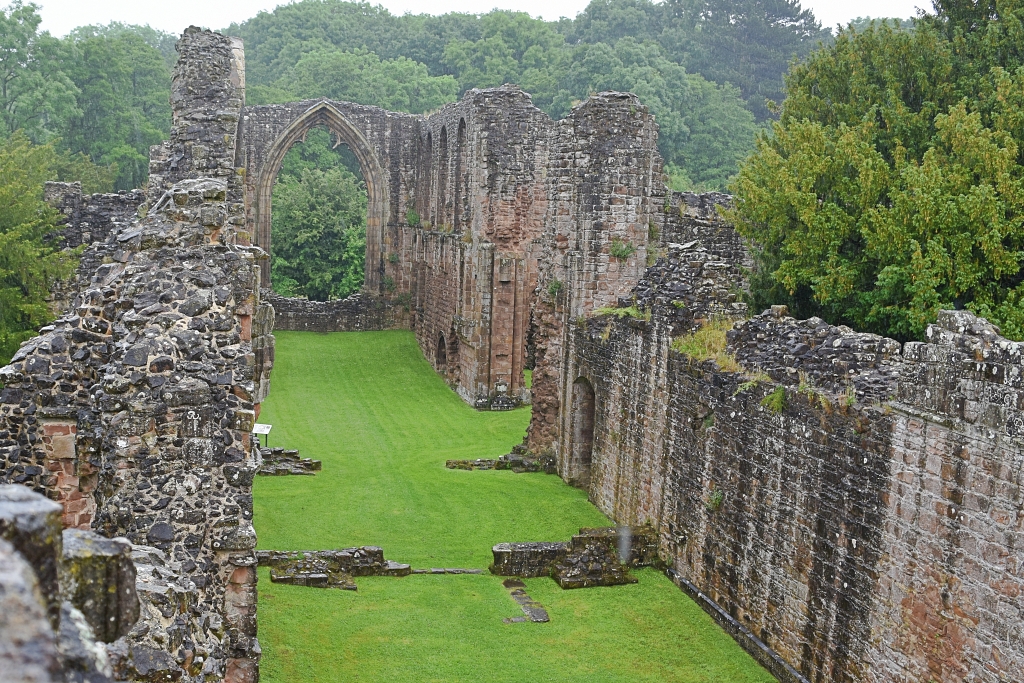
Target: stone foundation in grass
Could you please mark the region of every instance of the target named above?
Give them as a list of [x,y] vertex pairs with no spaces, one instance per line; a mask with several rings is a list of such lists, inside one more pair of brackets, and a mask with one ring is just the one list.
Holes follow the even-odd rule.
[[313,475],[322,469],[322,461],[299,457],[299,450],[276,448],[264,448],[260,449],[262,461],[257,474],[267,476],[300,475]]
[[528,578],[552,576],[562,588],[576,588],[637,582],[628,573],[628,568],[658,565],[657,536],[650,527],[619,527],[583,528],[568,542],[501,543],[492,548],[494,560],[489,569],[495,575]]
[[410,565],[386,560],[382,549],[373,545],[335,550],[309,551],[257,551],[258,565],[270,567],[270,578],[272,582],[315,587],[357,590],[352,578],[362,576],[406,576],[412,572]]

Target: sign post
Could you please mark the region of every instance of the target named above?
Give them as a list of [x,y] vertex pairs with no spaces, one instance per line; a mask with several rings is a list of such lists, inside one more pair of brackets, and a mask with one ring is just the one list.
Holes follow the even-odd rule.
[[266,442],[265,446],[269,447],[269,434],[273,425],[257,423],[253,425],[252,434],[257,435],[257,443],[259,443],[259,435],[266,435]]

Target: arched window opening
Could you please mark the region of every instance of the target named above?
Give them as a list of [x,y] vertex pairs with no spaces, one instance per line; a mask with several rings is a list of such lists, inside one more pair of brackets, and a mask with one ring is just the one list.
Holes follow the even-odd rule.
[[582,488],[589,488],[593,455],[593,447],[595,423],[595,394],[592,384],[585,378],[581,377],[574,382],[572,396],[572,446],[568,477],[571,483]]
[[454,228],[457,232],[463,229],[468,223],[468,194],[467,187],[468,183],[467,162],[467,131],[465,119],[460,119],[457,136],[455,174]]
[[308,130],[302,139],[294,144],[285,155],[273,187],[271,223],[271,284],[278,294],[324,301],[346,297],[363,287],[366,256],[368,194],[360,165],[350,148],[325,127],[319,126]]
[[443,374],[447,372],[447,346],[445,338],[443,334],[440,334],[437,342],[436,355],[436,367],[437,371]]
[[438,185],[436,229],[443,230],[445,225],[449,223],[447,207],[449,206],[448,193],[449,160],[448,139],[446,127],[442,127],[439,137],[439,160],[437,172],[438,176]]
[[433,173],[433,151],[432,134],[428,131],[425,144],[421,151],[420,173],[418,178],[417,201],[417,215],[411,218],[420,220],[420,225],[431,220],[431,188]]

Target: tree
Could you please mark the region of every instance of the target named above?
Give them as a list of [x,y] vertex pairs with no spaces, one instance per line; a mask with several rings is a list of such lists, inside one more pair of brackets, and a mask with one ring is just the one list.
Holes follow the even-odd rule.
[[766,101],[780,101],[783,96],[783,75],[791,61],[805,57],[821,43],[831,41],[831,32],[821,27],[810,10],[802,9],[798,0],[665,0],[665,28],[660,39],[667,51],[689,70],[718,83],[729,83],[739,88],[748,107],[760,122],[769,119],[772,115]]
[[127,31],[111,35],[94,35],[69,39],[63,66],[77,89],[77,115],[67,118],[64,142],[72,152],[85,154],[96,163],[107,166],[117,164],[116,190],[126,190],[142,186],[148,177],[149,147],[167,138],[170,131],[170,71],[162,55],[136,33]]
[[552,108],[555,117],[567,113],[573,101],[586,98],[589,94],[606,90],[628,91],[637,94],[655,115],[659,126],[659,147],[677,189],[722,189],[738,169],[740,162],[752,149],[756,127],[752,115],[745,109],[736,88],[714,84],[668,60],[659,45],[653,42],[641,43],[630,37],[621,40],[613,46],[603,43],[579,46],[575,51]]
[[496,10],[481,17],[482,37],[478,40],[454,40],[445,45],[443,62],[457,77],[461,93],[472,88],[496,87],[506,83],[516,83],[532,95],[534,103],[541,109],[549,110],[558,94],[558,85],[567,66],[571,52],[565,44],[565,38],[546,22],[531,18],[527,13]]
[[54,281],[68,276],[73,272],[77,259],[74,253],[58,249],[50,237],[57,231],[57,212],[43,201],[43,183],[50,176],[55,155],[51,145],[35,146],[24,133],[18,132],[0,143],[0,366],[7,363],[23,341],[35,335],[38,328],[48,322],[52,315],[47,299]]
[[37,5],[16,0],[5,9],[0,10],[0,136],[6,137],[21,129],[35,142],[44,142],[58,136],[65,121],[77,114],[75,84],[61,71],[63,44],[46,33],[38,34],[40,19]]
[[354,159],[345,146],[333,148],[328,131],[317,127],[309,132],[305,142],[294,146],[286,156],[273,194],[271,279],[276,292],[288,296],[305,296],[315,300],[342,298],[359,290],[364,280],[367,198],[366,190]]
[[248,101],[253,104],[288,101],[309,98],[322,97],[377,106],[395,111],[421,113],[438,108],[456,99],[458,86],[451,76],[430,77],[425,66],[403,57],[390,60],[382,60],[367,51],[343,52],[331,49],[321,49],[304,55],[285,77],[271,88],[254,88]]
[[136,25],[113,21],[105,25],[92,25],[77,27],[68,34],[68,38],[76,42],[95,37],[116,38],[126,34],[132,34],[141,38],[144,42],[158,51],[169,69],[173,68],[177,60],[176,44],[178,39],[176,35],[147,26]]
[[[919,338],[941,308],[965,307],[1001,325],[1006,336],[1024,339],[1024,116],[1024,70],[1009,27],[1024,18],[1020,3],[1007,2],[987,20],[944,13],[916,20],[911,31],[888,24],[875,24],[860,32],[845,29],[834,42],[791,70],[780,120],[758,140],[756,152],[741,171],[734,187],[737,204],[733,215],[740,231],[758,245],[759,272],[752,284],[755,304],[788,303],[801,315],[817,314],[831,321],[904,339]],[[1008,44],[997,50],[1000,37]]]

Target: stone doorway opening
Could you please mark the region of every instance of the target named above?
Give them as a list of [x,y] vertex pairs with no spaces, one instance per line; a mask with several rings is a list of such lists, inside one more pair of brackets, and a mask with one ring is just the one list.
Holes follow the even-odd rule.
[[438,372],[443,375],[446,375],[447,371],[447,346],[445,338],[443,334],[440,334],[437,343],[435,358],[435,367]]
[[590,380],[580,376],[573,384],[572,401],[572,444],[568,475],[569,483],[588,490],[591,478],[596,407],[594,390]]
[[[286,158],[298,143],[305,145],[322,137],[327,140],[326,146],[344,159],[341,165],[358,177],[366,197],[363,257],[364,287],[371,292],[377,292],[382,284],[383,257],[382,250],[383,230],[388,212],[388,191],[381,166],[375,152],[359,127],[355,126],[341,111],[347,104],[321,101],[299,113],[283,131],[273,134],[265,149],[251,150],[256,159],[251,183],[255,243],[273,256],[276,250],[271,236],[275,213],[280,210],[278,199],[274,197],[279,174],[287,169]],[[261,266],[261,280],[264,287],[271,284],[271,263],[266,261]]]
[[312,126],[288,149],[283,158],[272,192],[271,249],[271,283],[275,293],[289,297],[303,297],[316,301],[343,299],[359,291],[364,283],[368,194],[360,163],[348,145],[325,125]]

